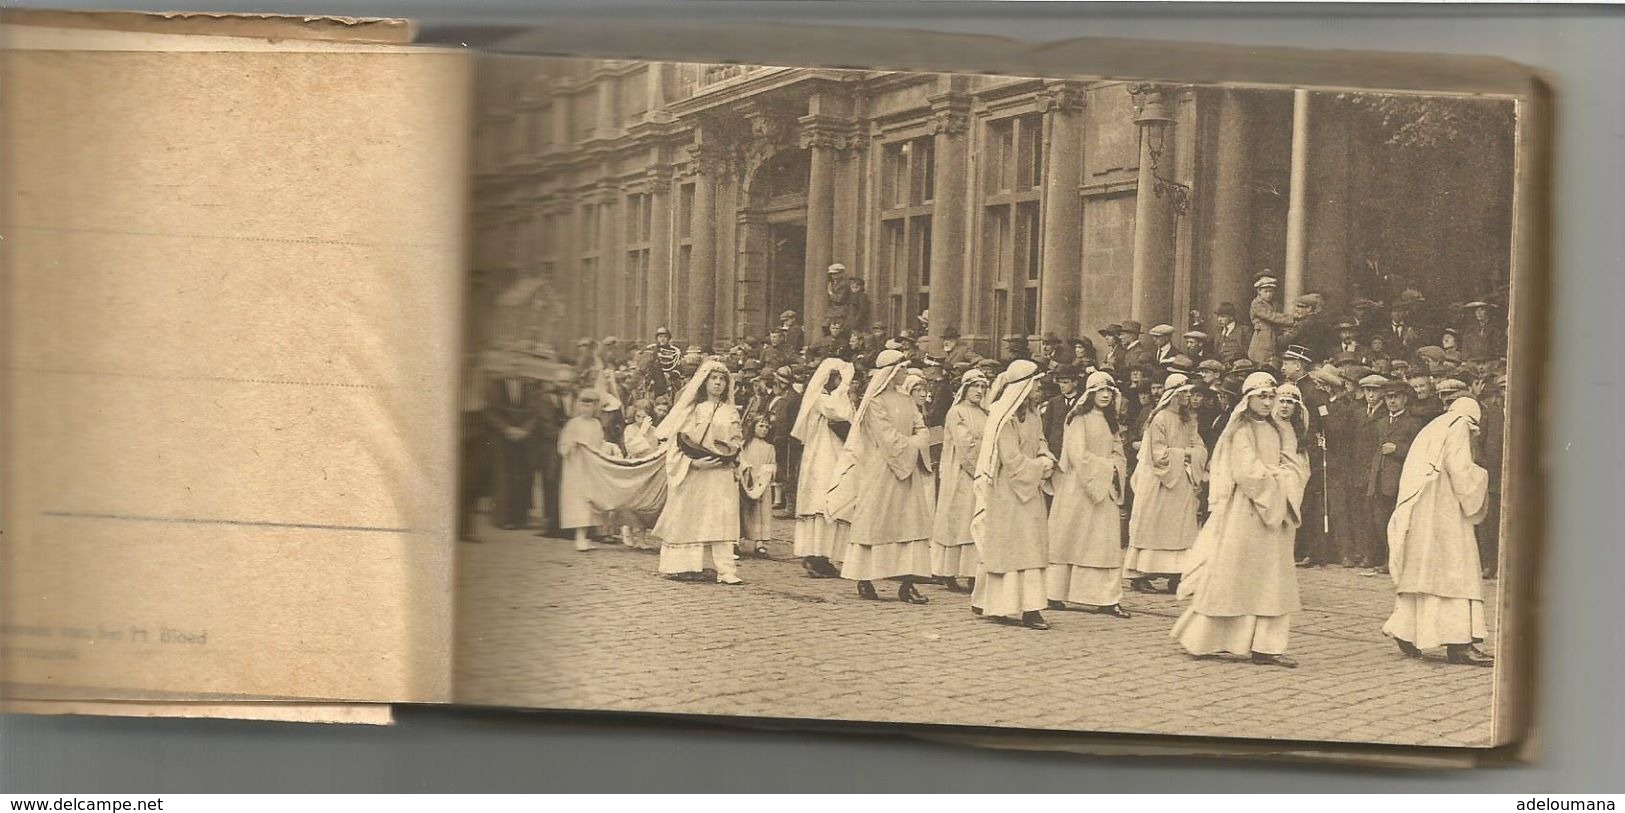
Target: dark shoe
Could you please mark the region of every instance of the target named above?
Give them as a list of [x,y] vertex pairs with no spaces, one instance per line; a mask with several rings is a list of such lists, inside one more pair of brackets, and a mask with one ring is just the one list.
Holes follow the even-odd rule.
[[857,591],[860,598],[867,600],[880,600],[872,582],[866,581],[859,581],[857,584]]
[[1284,655],[1260,653],[1254,652],[1251,657],[1251,662],[1256,665],[1276,666],[1286,668],[1297,668],[1298,664],[1296,660]]
[[1404,640],[1395,638],[1395,640],[1400,650],[1405,656],[1419,660],[1424,659],[1424,655],[1422,651],[1413,644]]
[[942,583],[948,591],[955,593],[968,593],[969,589],[959,583],[958,579],[954,577],[945,577]]
[[1447,661],[1452,664],[1491,667],[1494,663],[1494,658],[1471,645],[1463,644],[1452,644],[1447,646]]
[[979,607],[973,606],[970,608],[972,614],[976,616],[982,616],[985,612]]
[[1021,621],[1022,625],[1028,628],[1038,630],[1048,630],[1052,628],[1043,617],[1040,611],[1027,611],[1023,616]]
[[1057,611],[1063,611],[1069,609],[1064,601],[1050,600],[1046,603],[1049,609]]
[[1157,592],[1153,586],[1151,577],[1138,577],[1130,580],[1130,587],[1137,592],[1146,593],[1153,593]]
[[814,578],[829,578],[833,575],[830,571],[828,562],[820,557],[807,557],[802,560],[803,567],[809,577]]
[[1096,611],[1096,612],[1122,619],[1127,619],[1131,617],[1130,613],[1123,609],[1120,605],[1114,604]]
[[1167,593],[1173,595],[1177,595],[1178,589],[1183,577],[1179,575],[1176,575],[1169,578],[1167,585]]
[[920,605],[926,604],[930,601],[916,589],[912,583],[906,582],[899,586],[898,594],[898,598],[901,602]]

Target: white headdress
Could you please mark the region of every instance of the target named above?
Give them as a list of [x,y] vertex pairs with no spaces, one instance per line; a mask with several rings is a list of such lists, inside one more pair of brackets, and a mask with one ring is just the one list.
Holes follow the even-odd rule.
[[973,487],[976,497],[971,526],[972,539],[979,542],[985,535],[986,506],[993,480],[998,476],[999,460],[997,442],[1003,428],[1026,401],[1038,383],[1040,369],[1035,362],[1025,359],[1015,359],[997,378],[994,386],[998,393],[996,400],[992,403],[979,450]]
[[[807,384],[795,422],[790,435],[804,443],[808,442],[813,427],[819,414],[818,406],[825,399],[849,399],[849,389],[853,376],[853,364],[837,357],[828,357],[822,361]],[[834,390],[826,393],[828,382],[832,375],[839,375],[840,381]]]

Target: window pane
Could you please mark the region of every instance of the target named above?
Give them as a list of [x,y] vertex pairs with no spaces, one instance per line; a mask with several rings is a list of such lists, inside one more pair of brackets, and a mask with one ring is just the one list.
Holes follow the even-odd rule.
[[919,203],[934,201],[934,140],[930,138],[917,139],[920,171],[918,173],[920,190]]
[[1033,334],[1037,332],[1038,324],[1038,289],[1034,286],[1030,286],[1025,289],[1025,299],[1023,331],[1028,334]]
[[679,238],[684,239],[691,238],[693,232],[694,184],[686,184],[681,187],[679,199],[679,208],[677,229]]
[[1040,259],[1040,229],[1037,203],[1031,202],[1018,205],[1024,252],[1022,261],[1025,271],[1025,280],[1034,281],[1039,279]]
[[919,272],[917,278],[920,289],[928,289],[931,283],[932,257],[931,253],[932,233],[932,219],[928,216],[915,218],[916,249],[917,265]]

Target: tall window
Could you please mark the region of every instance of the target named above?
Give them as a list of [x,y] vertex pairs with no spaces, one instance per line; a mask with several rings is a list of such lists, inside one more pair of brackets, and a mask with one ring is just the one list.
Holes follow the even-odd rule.
[[629,324],[636,335],[642,335],[648,331],[648,276],[652,246],[652,199],[649,193],[637,193],[626,196],[625,267],[623,277],[626,287],[624,300]]
[[1040,224],[1039,199],[1042,182],[1042,115],[1030,114],[987,121],[983,135],[982,213],[980,262],[983,287],[992,287],[988,316],[991,335],[997,343],[1010,334],[1031,336],[1039,331],[1039,254]]
[[883,307],[889,329],[894,331],[914,327],[916,315],[930,309],[930,252],[934,190],[934,142],[931,135],[892,141],[884,145],[881,157],[881,243],[878,267],[873,282],[872,301]]

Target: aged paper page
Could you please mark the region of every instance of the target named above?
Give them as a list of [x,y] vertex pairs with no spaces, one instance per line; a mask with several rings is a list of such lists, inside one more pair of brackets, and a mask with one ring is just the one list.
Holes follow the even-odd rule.
[[311,700],[438,701],[448,697],[452,456],[459,290],[464,240],[468,66],[460,53],[308,42],[61,31],[12,25],[3,60],[8,105],[4,116],[5,424],[4,680],[11,699]]

